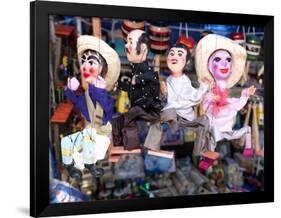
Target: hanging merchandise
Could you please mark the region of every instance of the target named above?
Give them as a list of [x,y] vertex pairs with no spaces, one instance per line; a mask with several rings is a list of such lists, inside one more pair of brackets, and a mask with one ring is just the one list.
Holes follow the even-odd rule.
[[145,157],[144,162],[146,173],[150,175],[163,173],[168,172],[174,172],[176,171],[175,166],[174,152],[164,151],[157,151],[149,150]]
[[71,177],[81,179],[82,174],[81,171],[84,167],[88,169],[94,177],[100,177],[104,173],[103,169],[96,166],[96,161],[104,159],[104,158],[110,142],[108,135],[110,134],[112,129],[110,121],[112,120],[113,106],[113,99],[108,93],[113,87],[120,73],[120,61],[117,53],[107,44],[98,38],[93,36],[83,35],[78,38],[77,43],[77,53],[80,65],[82,85],[84,89],[80,95],[77,95],[77,89],[80,85],[80,83],[75,77],[71,78],[68,78],[67,87],[64,93],[67,97],[81,113],[85,118],[87,122],[86,127],[84,130],[65,137],[61,141],[63,164],[68,171]]
[[214,140],[210,146],[212,150],[216,147],[216,143],[224,139],[231,140],[240,138],[245,135],[246,137],[246,142],[243,155],[248,156],[252,156],[253,154],[251,139],[251,127],[246,126],[238,130],[233,130],[233,121],[236,117],[237,113],[245,106],[250,96],[254,94],[257,89],[253,86],[243,89],[240,98],[229,97],[228,93],[229,89],[235,85],[238,82],[242,75],[246,60],[246,50],[228,38],[214,34],[210,34],[200,40],[196,48],[195,59],[197,75],[199,79],[206,77],[210,80],[213,86],[204,97],[203,102],[204,108],[210,122],[210,126]]
[[152,52],[156,54],[163,54],[169,46],[170,33],[170,29],[165,23],[161,22],[154,22],[153,24],[152,22],[149,28],[149,37],[151,41],[150,46]]
[[57,203],[76,202],[81,202],[90,201],[90,199],[88,196],[81,192],[77,189],[71,186],[67,183],[56,179],[51,179],[50,184],[50,203]]
[[118,93],[117,106],[117,110],[119,113],[123,113],[128,112],[129,105],[129,101],[128,92],[120,90],[119,95]]
[[264,124],[264,110],[263,101],[260,99],[258,99],[257,110],[257,121],[259,126],[263,126]]
[[234,41],[241,45],[243,47],[245,47],[245,29],[243,25],[243,28],[242,26],[243,32],[240,31],[239,33],[240,26],[238,26],[236,32],[232,32],[230,35],[230,38]]
[[129,20],[124,20],[121,27],[122,32],[123,36],[123,38],[126,42],[127,41],[127,37],[128,33],[136,29],[145,30],[145,21]]
[[182,145],[184,142],[184,130],[185,129],[181,128],[175,131],[171,128],[169,124],[165,123],[163,123],[161,127],[162,131],[161,142],[160,141],[161,146],[174,145]]
[[252,134],[253,142],[253,146],[255,150],[255,154],[258,156],[264,156],[263,151],[260,146],[259,135],[259,129],[257,119],[257,105],[256,101],[253,105],[252,109],[253,109],[252,126]]
[[138,154],[125,154],[121,155],[120,159],[116,164],[115,162],[114,170],[116,178],[117,179],[131,179],[144,177],[145,174],[144,173],[143,165],[144,165],[142,156]]
[[206,151],[208,152],[203,153],[202,158],[202,160],[200,161],[198,166],[200,170],[204,173],[207,172],[207,171],[219,157],[220,155],[219,153],[210,151]]
[[190,36],[188,34],[188,25],[189,24],[185,23],[185,34],[182,34],[182,23],[180,23],[179,32],[179,37],[177,41],[175,42],[177,43],[181,43],[187,45],[187,46],[189,49],[190,53],[193,53],[193,48],[194,48],[196,43],[194,39]]
[[255,34],[255,29],[253,26],[253,31],[251,35],[249,35],[250,33],[250,28],[249,26],[248,33],[246,41],[247,59],[251,61],[256,61],[258,58],[260,54],[261,48],[261,39],[257,36]]

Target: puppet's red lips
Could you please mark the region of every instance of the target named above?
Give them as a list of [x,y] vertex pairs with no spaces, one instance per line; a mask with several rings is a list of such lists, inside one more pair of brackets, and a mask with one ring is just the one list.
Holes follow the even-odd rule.
[[229,68],[222,68],[221,67],[220,72],[224,74],[228,72],[229,70]]
[[89,73],[83,73],[84,78],[87,78],[91,75]]
[[173,64],[177,64],[178,60],[176,59],[172,59],[171,62]]

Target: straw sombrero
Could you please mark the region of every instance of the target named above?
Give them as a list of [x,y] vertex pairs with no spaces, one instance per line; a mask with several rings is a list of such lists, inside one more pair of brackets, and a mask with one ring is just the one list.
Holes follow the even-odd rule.
[[99,52],[103,57],[106,61],[108,66],[108,71],[106,75],[105,79],[107,83],[107,90],[111,90],[113,87],[119,76],[120,72],[120,68],[121,66],[119,57],[116,51],[110,47],[107,43],[97,37],[92,36],[88,35],[81,35],[77,40],[77,50],[79,59],[80,59],[85,51],[89,49],[92,50]]
[[246,58],[247,57],[245,48],[244,48],[230,39],[219,35],[213,34],[209,34],[200,40],[196,48],[195,53],[195,65],[198,78],[201,79],[205,77],[214,82],[214,78],[212,77],[211,73],[208,69],[208,62],[209,58],[216,50],[223,49],[229,51],[232,57],[232,73],[228,79],[227,83],[227,87],[230,88],[236,84],[240,79],[244,71],[245,66]]

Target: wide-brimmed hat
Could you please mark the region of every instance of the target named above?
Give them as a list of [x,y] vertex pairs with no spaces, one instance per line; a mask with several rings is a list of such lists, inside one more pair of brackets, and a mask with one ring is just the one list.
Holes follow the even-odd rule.
[[215,82],[213,77],[211,73],[208,69],[208,61],[211,55],[217,50],[223,49],[228,51],[232,57],[232,72],[230,76],[227,81],[227,87],[230,88],[236,84],[240,79],[244,71],[246,61],[246,57],[247,57],[245,48],[244,48],[230,39],[219,35],[213,34],[209,34],[203,38],[199,41],[195,51],[195,66],[197,75],[199,79],[206,77],[211,81]]
[[92,36],[88,35],[81,35],[77,40],[77,50],[79,59],[82,57],[83,53],[87,50],[93,50],[100,53],[107,63],[108,67],[108,71],[105,77],[105,80],[107,84],[107,90],[111,90],[113,87],[119,76],[121,66],[119,57],[116,51],[110,47],[107,43],[97,37]]

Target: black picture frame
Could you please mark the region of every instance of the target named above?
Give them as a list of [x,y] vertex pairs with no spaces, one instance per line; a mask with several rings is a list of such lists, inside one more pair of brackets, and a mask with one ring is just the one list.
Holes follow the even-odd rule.
[[[30,215],[35,217],[40,216],[52,216],[82,214],[101,213],[163,209],[237,204],[268,202],[274,202],[274,105],[274,17],[270,16],[227,13],[205,12],[182,10],[158,9],[135,7],[113,6],[109,6],[89,4],[35,1],[30,3],[30,108]],[[48,76],[49,58],[49,14],[79,16],[89,16],[117,18],[126,18],[158,20],[164,20],[168,19],[174,21],[188,20],[191,22],[261,26],[264,27],[264,84],[265,88],[264,97],[265,101],[264,106],[265,120],[264,131],[265,143],[271,146],[265,146],[264,156],[266,160],[264,172],[264,191],[257,192],[186,196],[145,199],[121,200],[114,200],[98,201],[94,204],[89,202],[75,203],[50,204],[49,199],[49,153],[48,149],[49,133],[49,104],[48,100],[49,92]]]

